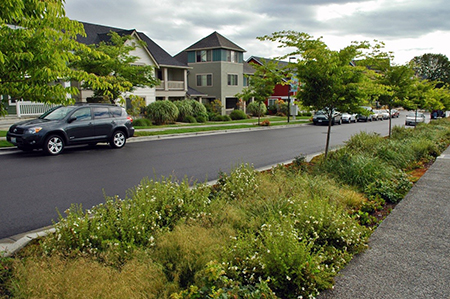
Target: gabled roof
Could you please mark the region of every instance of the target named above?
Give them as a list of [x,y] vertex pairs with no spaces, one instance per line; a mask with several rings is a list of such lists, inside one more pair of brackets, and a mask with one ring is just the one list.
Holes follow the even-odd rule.
[[188,88],[187,94],[190,96],[196,96],[207,97],[208,95],[202,92],[200,92],[193,88],[189,87]]
[[243,72],[244,74],[253,75],[255,73],[255,69],[250,63],[246,62],[244,62],[243,67]]
[[84,27],[87,36],[85,37],[78,36],[77,38],[78,42],[89,45],[92,44],[97,44],[101,42],[106,42],[110,40],[110,38],[108,34],[112,31],[117,33],[122,36],[125,35],[135,35],[139,39],[145,42],[147,50],[154,60],[159,66],[166,66],[183,68],[187,68],[187,65],[179,61],[174,58],[142,32],[138,32],[134,29],[128,30],[106,26],[88,23],[84,22],[80,22]]
[[224,49],[232,50],[240,52],[246,52],[245,50],[218,33],[218,32],[214,31],[213,33],[206,37],[200,40],[183,51],[183,52],[196,50],[215,49],[219,48]]
[[259,57],[255,56],[251,56],[247,61],[249,63],[252,61],[258,63],[259,65],[263,65],[266,62],[270,61],[275,62],[280,69],[286,67],[288,64],[288,62],[284,61],[267,58]]
[[[246,64],[248,64],[250,68],[254,69],[253,70],[253,73],[248,72],[250,73],[247,74],[254,74],[255,72],[255,68],[251,66],[254,63],[261,65],[261,66],[268,62],[274,62],[277,66],[278,70],[282,70],[289,64],[288,62],[274,59],[268,58],[259,57],[255,56],[251,56],[251,57],[247,59]],[[283,81],[287,81],[289,79],[285,78],[282,78]],[[245,63],[244,65],[244,70],[245,68]]]

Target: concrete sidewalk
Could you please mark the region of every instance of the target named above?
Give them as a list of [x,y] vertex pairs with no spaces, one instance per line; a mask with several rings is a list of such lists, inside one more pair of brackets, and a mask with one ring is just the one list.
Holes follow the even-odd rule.
[[369,249],[354,258],[338,275],[334,289],[322,293],[318,298],[362,298],[366,299],[411,298],[441,298],[450,299],[450,195],[449,191],[450,183],[450,148],[448,148],[435,162],[425,174],[413,187],[404,199],[399,203],[388,217],[383,221],[370,238]]

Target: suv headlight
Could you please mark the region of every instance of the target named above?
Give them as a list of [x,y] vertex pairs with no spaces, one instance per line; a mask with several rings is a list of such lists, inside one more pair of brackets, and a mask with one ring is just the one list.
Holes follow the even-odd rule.
[[24,132],[27,134],[35,134],[42,130],[42,128],[40,127],[32,127],[34,128],[29,128]]

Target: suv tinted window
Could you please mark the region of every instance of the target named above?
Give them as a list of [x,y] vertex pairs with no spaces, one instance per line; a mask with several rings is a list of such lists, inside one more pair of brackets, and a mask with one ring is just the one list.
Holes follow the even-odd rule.
[[122,115],[123,109],[120,107],[110,107],[110,111],[113,117],[121,117]]
[[107,118],[110,117],[109,111],[108,107],[95,107],[94,110],[94,118],[99,119],[103,118]]
[[91,119],[91,109],[88,107],[84,108],[79,109],[73,113],[72,117],[76,117],[76,120],[84,120]]

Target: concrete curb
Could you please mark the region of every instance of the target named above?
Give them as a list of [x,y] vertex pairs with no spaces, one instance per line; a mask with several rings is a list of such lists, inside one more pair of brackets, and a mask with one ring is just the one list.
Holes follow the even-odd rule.
[[1,240],[0,245],[0,256],[5,257],[10,257],[19,251],[31,242],[32,240],[47,236],[47,235],[56,231],[52,226],[47,228],[15,236]]

